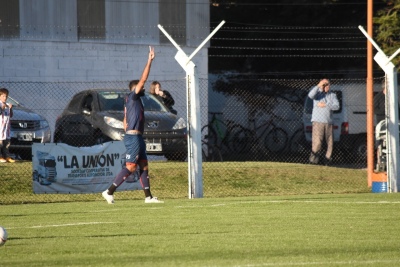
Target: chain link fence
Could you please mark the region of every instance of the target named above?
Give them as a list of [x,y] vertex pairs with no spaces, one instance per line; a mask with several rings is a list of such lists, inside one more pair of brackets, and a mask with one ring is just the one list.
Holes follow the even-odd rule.
[[[219,79],[214,83],[213,90],[210,94],[209,115],[209,124],[203,127],[203,140],[208,137],[214,146],[216,156],[210,155],[209,160],[237,161],[270,161],[308,163],[308,158],[311,148],[311,135],[312,127],[311,123],[312,101],[307,96],[310,89],[318,84],[319,80],[269,80]],[[366,167],[366,88],[365,80],[331,80],[331,91],[335,91],[341,108],[333,113],[334,125],[334,142],[333,164],[338,165],[348,165],[355,168]],[[375,79],[374,93],[381,92],[383,78]]]
[[[204,196],[235,196],[244,191],[239,178],[229,179],[232,175],[258,163],[267,163],[263,165],[258,165],[260,176],[268,175],[271,162],[308,164],[311,150],[311,110],[307,100],[308,91],[320,81],[316,80],[249,79],[223,76],[199,80],[202,129],[203,172]],[[128,81],[101,82],[0,82],[0,86],[9,89],[11,98],[18,102],[31,111],[21,109],[20,114],[13,119],[12,126],[11,152],[18,161],[14,163],[1,163],[2,173],[0,192],[0,203],[31,202],[48,202],[99,199],[99,194],[70,195],[58,194],[36,195],[32,193],[32,168],[30,162],[32,156],[31,145],[36,142],[66,142],[66,138],[61,138],[60,131],[69,127],[68,137],[73,136],[71,144],[78,147],[96,144],[118,139],[106,132],[102,132],[87,121],[84,108],[86,102],[75,101],[74,96],[89,89],[109,89],[109,91],[128,92]],[[365,80],[331,80],[331,90],[337,94],[341,107],[334,115],[334,146],[332,166],[352,170],[366,168],[366,87]],[[152,176],[168,176],[155,185],[158,190],[166,183],[174,184],[175,189],[164,194],[163,198],[176,198],[187,197],[187,157],[186,139],[181,140],[184,146],[182,150],[172,152],[160,151],[156,152],[148,151]],[[181,118],[186,121],[187,108],[186,99],[186,80],[159,81],[163,90],[169,91],[175,100],[174,108],[177,112],[177,119]],[[177,134],[171,130],[161,133],[148,131],[143,135],[147,141],[155,136],[164,142],[171,141],[171,134]],[[68,105],[76,112],[73,118],[73,128],[64,124],[60,116]],[[250,195],[273,194],[267,188],[268,180],[260,179],[257,190],[252,190]],[[132,192],[124,192],[120,196],[129,198],[142,197],[142,193]],[[377,78],[374,82],[374,91],[380,92],[383,78]],[[227,181],[225,186],[214,187],[215,176]],[[158,112],[151,112],[153,120],[166,121],[165,112],[159,112],[159,119],[154,119]],[[299,194],[308,193],[309,187],[301,187],[292,189]],[[122,105],[114,107],[107,107],[122,115]],[[325,193],[327,188],[312,188],[315,193]],[[362,180],[355,186],[364,189],[366,181]],[[22,173],[15,177],[15,168],[9,166],[17,166]],[[101,110],[101,99],[97,99],[97,104]],[[252,179],[243,175],[243,180]],[[174,143],[172,147],[180,147]]]

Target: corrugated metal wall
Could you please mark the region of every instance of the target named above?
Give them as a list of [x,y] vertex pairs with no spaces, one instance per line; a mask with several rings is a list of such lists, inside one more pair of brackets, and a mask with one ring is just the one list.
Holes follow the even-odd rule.
[[[156,1],[128,0],[36,0],[19,0],[19,23],[14,19],[7,19],[8,23],[14,21],[13,25],[6,27],[0,23],[0,33],[8,32],[8,37],[5,33],[0,38],[11,38],[9,31],[13,27],[17,29],[20,27],[20,40],[67,41],[71,42],[80,41],[96,41],[104,43],[147,44],[168,44],[169,42],[158,28],[158,24],[163,26],[179,45],[197,47],[209,33],[209,2],[205,0],[162,0]],[[17,14],[18,4],[12,5],[5,4],[1,6],[3,12],[9,15],[13,14],[14,18],[18,18]],[[18,32],[12,36],[18,39]]]
[[5,0],[0,0],[0,38],[8,38],[10,39],[19,38],[19,2],[14,0],[15,1]]
[[77,3],[78,25],[78,36],[80,40],[104,40],[105,38],[106,27],[105,26],[105,4],[103,0],[78,0]]
[[[187,21],[186,27],[187,35],[187,46],[196,47],[209,35],[210,31],[209,25],[210,23],[210,4],[208,1],[200,0],[188,0],[187,3],[186,21]],[[207,43],[206,47],[210,46]]]
[[35,40],[58,41],[77,41],[77,4],[76,0],[20,0],[20,25],[21,23],[20,36],[21,40]]
[[[160,0],[159,7],[159,24],[163,26],[164,28],[169,34],[178,44],[182,45],[186,45],[186,0],[174,1]],[[165,43],[169,44],[170,42],[165,36],[162,32],[159,32],[160,38],[160,43]]]
[[158,5],[157,1],[110,1],[106,1],[106,19],[107,41],[114,43],[124,43],[147,44],[158,44],[158,35],[159,29],[157,28],[158,18]]

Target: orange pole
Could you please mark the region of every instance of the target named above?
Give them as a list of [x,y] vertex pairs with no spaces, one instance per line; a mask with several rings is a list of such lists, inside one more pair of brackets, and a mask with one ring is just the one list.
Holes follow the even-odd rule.
[[[367,112],[367,164],[368,182],[368,186],[371,187],[372,185],[372,177],[374,169],[374,125],[373,94],[373,50],[372,52],[373,47],[372,43],[367,40],[367,86],[366,90]],[[373,35],[373,0],[368,0],[367,7],[367,30],[368,34],[372,39]]]

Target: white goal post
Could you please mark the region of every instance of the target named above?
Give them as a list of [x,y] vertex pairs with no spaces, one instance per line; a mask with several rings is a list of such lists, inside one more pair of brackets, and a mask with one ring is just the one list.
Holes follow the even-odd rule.
[[223,25],[226,21],[222,21],[208,36],[189,57],[184,52],[168,33],[165,30],[160,24],[158,27],[177,49],[178,51],[175,57],[176,60],[185,71],[186,75],[187,103],[187,116],[188,148],[188,192],[189,198],[203,198],[202,165],[202,156],[201,133],[201,115],[200,111],[198,78],[196,72],[195,64],[191,60],[195,55],[211,38]]

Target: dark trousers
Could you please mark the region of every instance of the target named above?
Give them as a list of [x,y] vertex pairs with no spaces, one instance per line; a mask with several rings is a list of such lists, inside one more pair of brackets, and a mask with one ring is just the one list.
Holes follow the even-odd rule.
[[5,159],[9,157],[10,157],[9,149],[8,149],[10,145],[10,139],[5,139],[7,140],[0,140],[0,151],[1,155],[0,156],[4,158]]

